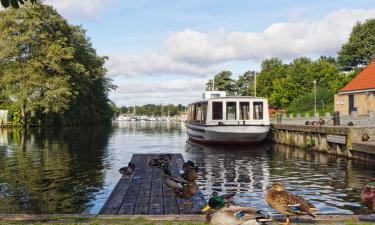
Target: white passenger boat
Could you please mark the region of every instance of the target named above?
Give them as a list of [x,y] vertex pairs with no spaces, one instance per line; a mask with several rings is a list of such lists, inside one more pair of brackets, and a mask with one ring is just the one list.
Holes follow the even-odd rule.
[[226,96],[226,92],[220,91],[209,91],[204,93],[203,100],[194,102],[188,105],[187,116],[185,123],[187,128],[187,133],[191,141],[215,144],[238,144],[253,143],[263,141],[266,137],[270,129],[270,125],[267,99],[247,96]]

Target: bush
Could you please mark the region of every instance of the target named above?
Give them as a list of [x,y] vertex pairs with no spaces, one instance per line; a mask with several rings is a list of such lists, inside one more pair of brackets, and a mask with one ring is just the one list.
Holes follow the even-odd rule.
[[[287,109],[288,113],[296,113],[313,112],[314,108],[314,92],[304,95],[302,95],[292,101]],[[333,108],[334,94],[333,92],[327,89],[322,88],[318,88],[316,94],[317,98],[317,111],[321,112],[324,111],[332,111]]]

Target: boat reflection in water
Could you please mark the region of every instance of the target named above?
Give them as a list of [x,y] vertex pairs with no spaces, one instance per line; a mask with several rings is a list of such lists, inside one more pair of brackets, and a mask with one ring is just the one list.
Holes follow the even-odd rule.
[[285,183],[288,190],[305,197],[320,209],[320,214],[337,214],[370,213],[366,208],[361,205],[360,194],[369,177],[374,176],[374,165],[344,159],[315,152],[308,151],[282,145],[267,143],[246,147],[240,146],[232,147],[204,146],[189,142],[186,147],[188,153],[192,160],[196,161],[200,168],[200,177],[198,183],[207,199],[214,190],[223,193],[236,193],[235,203],[255,207],[272,211],[264,200],[267,186],[273,182],[280,181]]

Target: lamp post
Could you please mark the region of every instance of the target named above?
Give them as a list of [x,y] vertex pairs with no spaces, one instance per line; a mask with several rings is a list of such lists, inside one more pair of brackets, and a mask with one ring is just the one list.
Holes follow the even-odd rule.
[[315,80],[313,81],[314,85],[314,118],[316,114],[316,87],[317,81]]

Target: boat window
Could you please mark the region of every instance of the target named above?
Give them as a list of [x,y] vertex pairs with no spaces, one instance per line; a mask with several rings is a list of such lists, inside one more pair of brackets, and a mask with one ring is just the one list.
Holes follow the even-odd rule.
[[187,115],[187,119],[186,117],[187,121],[187,122],[191,122],[192,120],[192,105],[190,105],[188,106]]
[[201,118],[201,123],[204,124],[206,123],[207,107],[207,103],[202,103],[201,106],[202,115]]
[[223,111],[222,102],[212,102],[212,120],[222,120],[223,118]]
[[250,118],[250,106],[249,102],[241,102],[239,103],[240,105],[240,120],[249,120]]
[[229,120],[236,120],[236,102],[227,102],[226,105],[226,119]]
[[263,102],[253,102],[253,118],[256,120],[262,120],[263,118]]
[[196,113],[195,115],[194,122],[199,123],[201,122],[202,113],[201,108],[201,104],[195,104]]

